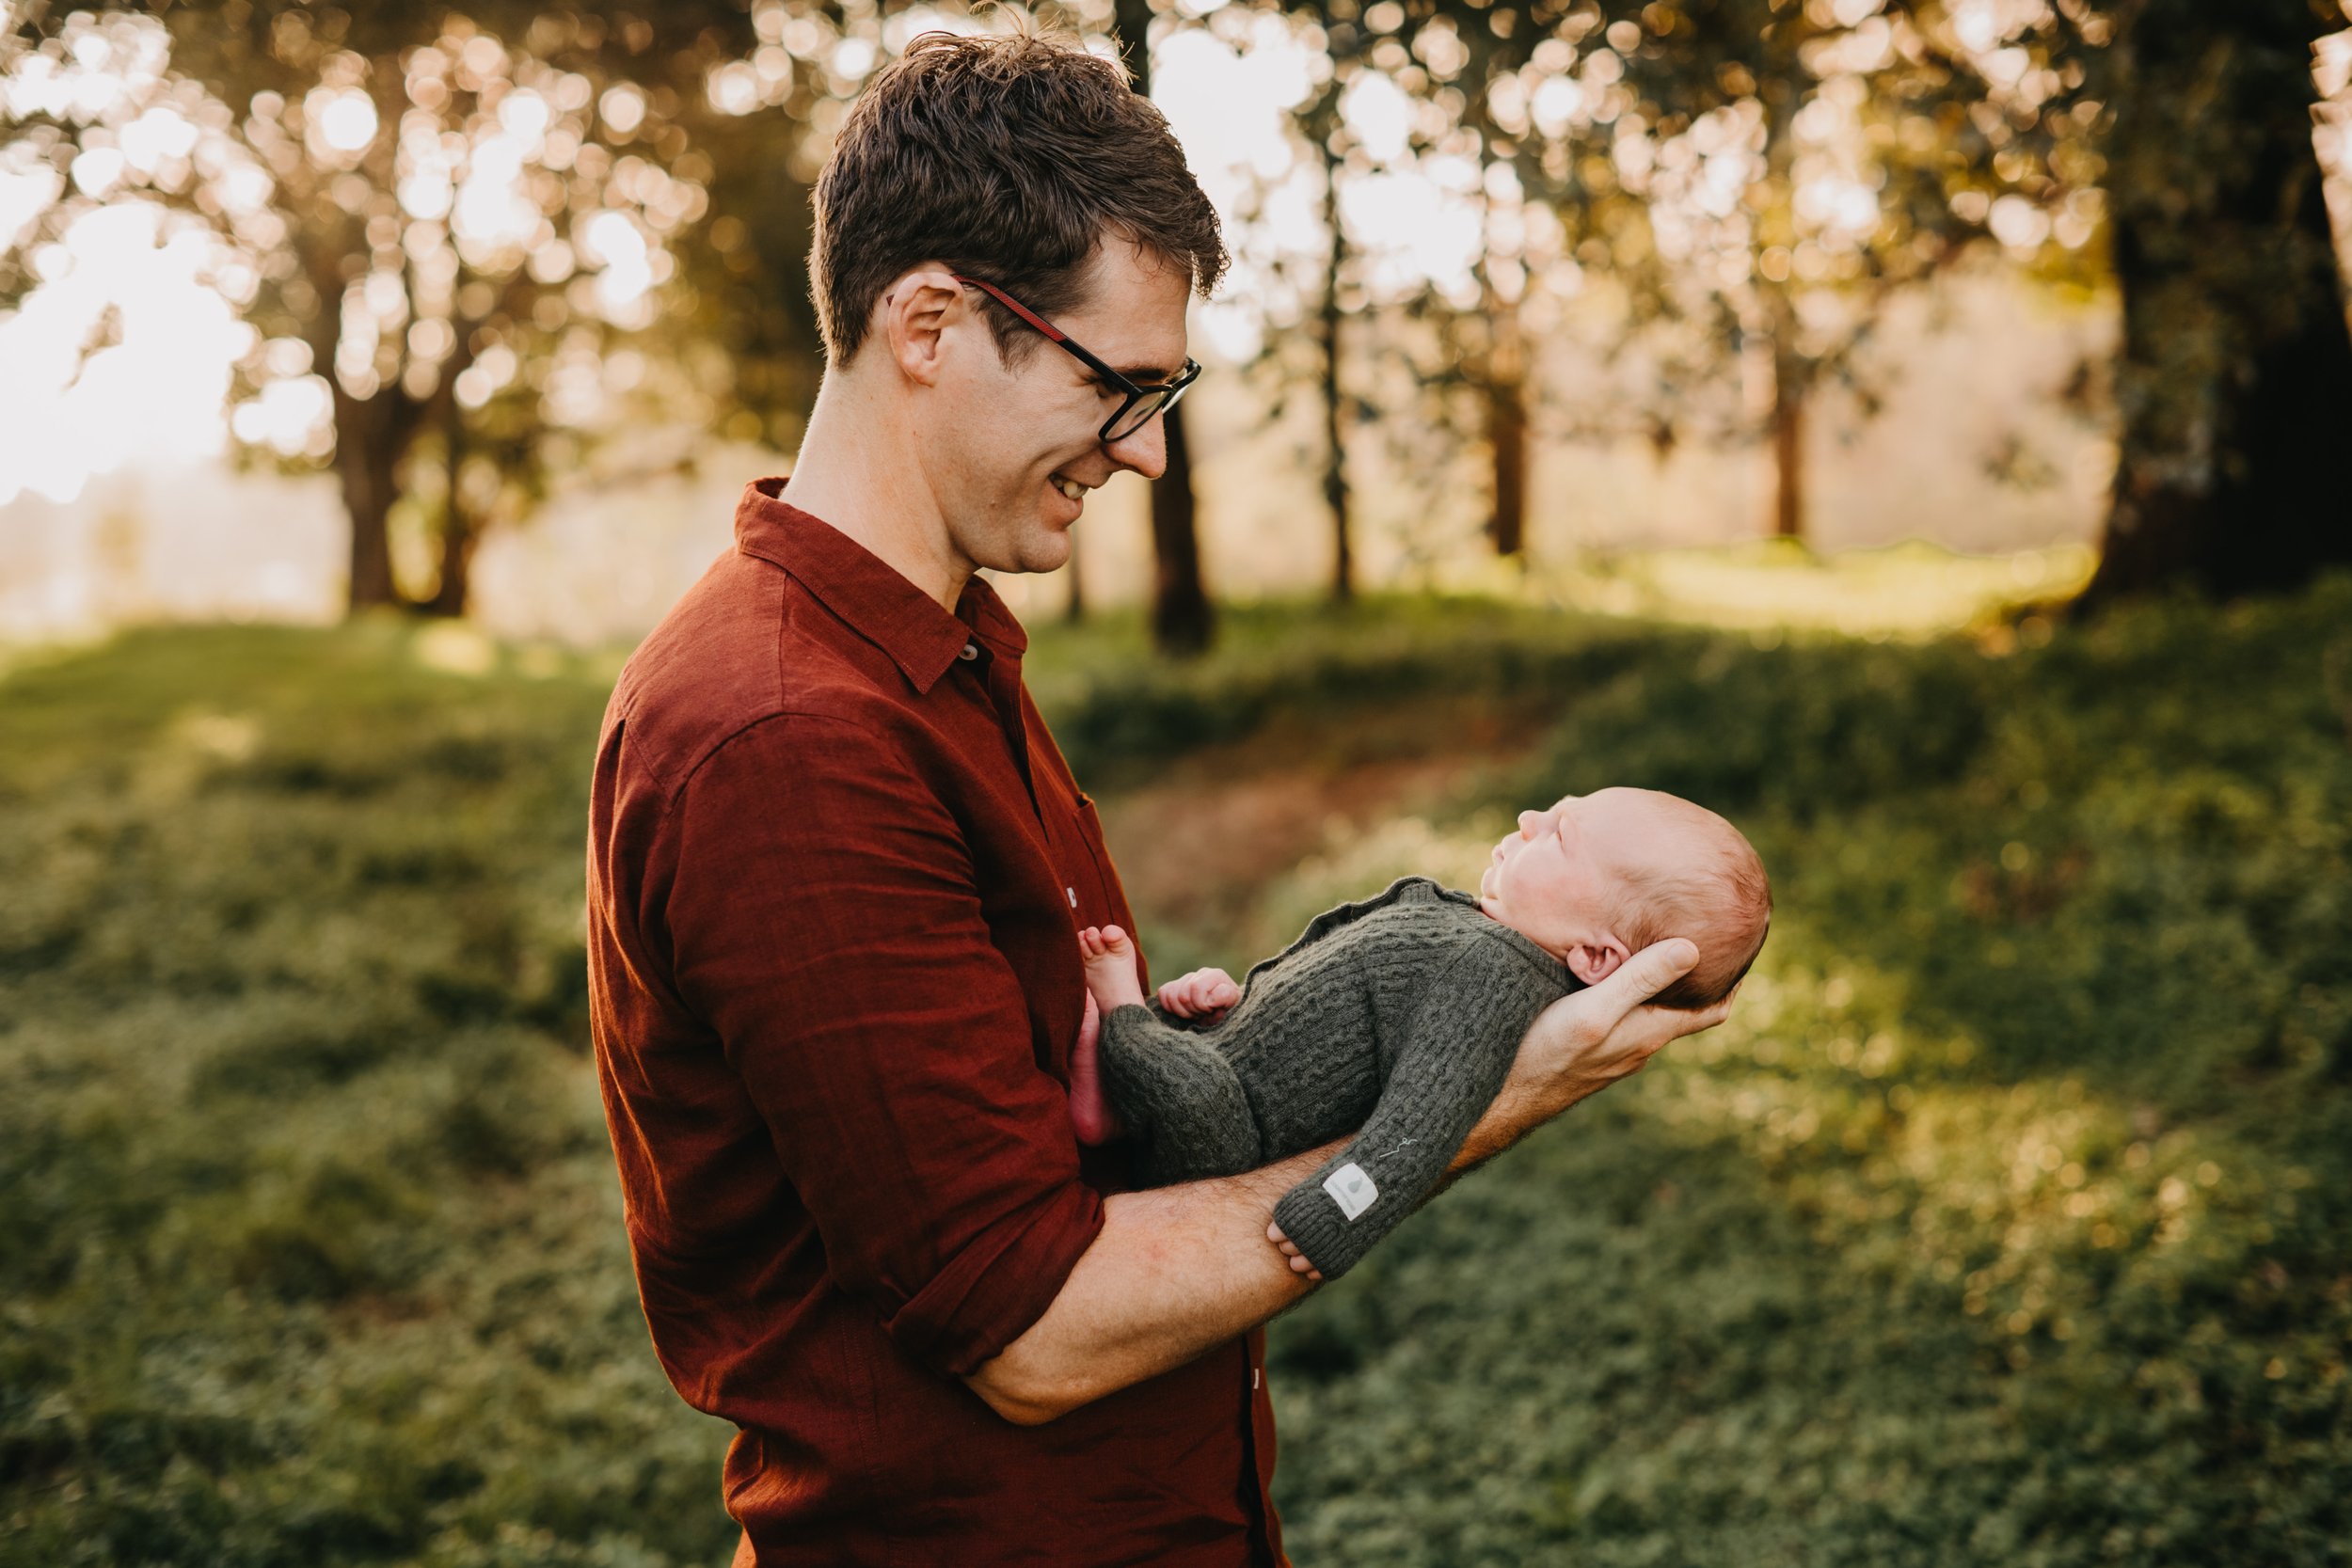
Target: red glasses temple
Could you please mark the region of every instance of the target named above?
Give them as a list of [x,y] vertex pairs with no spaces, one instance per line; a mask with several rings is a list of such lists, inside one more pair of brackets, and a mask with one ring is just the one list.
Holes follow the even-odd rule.
[[1027,309],[999,288],[983,280],[960,275],[953,275],[960,281],[983,290],[1027,324],[1057,343],[1067,343],[1066,336],[1043,318]]

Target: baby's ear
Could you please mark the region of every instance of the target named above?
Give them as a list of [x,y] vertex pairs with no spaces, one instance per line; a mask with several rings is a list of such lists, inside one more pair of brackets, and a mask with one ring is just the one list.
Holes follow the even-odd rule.
[[1616,972],[1629,956],[1628,950],[1612,937],[1599,942],[1580,944],[1569,949],[1565,961],[1572,974],[1586,986],[1597,985]]

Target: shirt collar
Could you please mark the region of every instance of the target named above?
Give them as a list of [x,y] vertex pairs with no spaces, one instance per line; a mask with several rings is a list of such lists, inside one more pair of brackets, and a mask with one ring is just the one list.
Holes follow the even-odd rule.
[[772,476],[755,481],[743,491],[734,521],[737,549],[786,570],[854,631],[889,656],[918,692],[928,692],[971,641],[977,640],[998,657],[1018,661],[1027,646],[1025,632],[987,582],[976,575],[967,583],[952,615],[900,574],[834,527],[781,499],[787,480]]

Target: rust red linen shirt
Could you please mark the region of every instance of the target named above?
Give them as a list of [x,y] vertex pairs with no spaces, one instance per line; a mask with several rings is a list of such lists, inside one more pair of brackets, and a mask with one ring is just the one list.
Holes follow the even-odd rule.
[[660,1362],[686,1401],[739,1427],[723,1472],[725,1505],[746,1529],[739,1564],[1263,1564],[1279,1560],[1279,1526],[1265,1494],[1275,1452],[1259,1333],[1034,1429],[1004,1422],[960,1381],[1038,1320],[1103,1225],[1103,1196],[1129,1184],[1120,1151],[1078,1149],[1066,1113],[1067,1057],[1084,1008],[1075,927],[1132,919],[1094,816],[1021,683],[1025,633],[991,589],[976,578],[951,615],[855,542],[780,499],[781,480],[749,487],[736,515],[736,543],[629,659],[607,709],[595,772],[588,862],[589,946],[595,1045],[642,1300]]

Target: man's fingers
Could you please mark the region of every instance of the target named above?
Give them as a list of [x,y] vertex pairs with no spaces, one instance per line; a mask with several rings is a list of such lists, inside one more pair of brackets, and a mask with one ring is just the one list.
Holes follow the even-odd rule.
[[1707,1009],[1693,1010],[1638,1006],[1625,1017],[1611,1037],[1623,1042],[1624,1056],[1631,1065],[1627,1071],[1638,1071],[1655,1053],[1675,1040],[1714,1027],[1726,1020],[1730,1010],[1728,1000]]
[[1732,1009],[1735,998],[1728,996],[1716,1005],[1694,1015],[1694,1021],[1685,1034],[1694,1034],[1716,1026],[1727,1021]]
[[1700,956],[1696,944],[1684,938],[1669,938],[1655,943],[1631,956],[1617,971],[1592,989],[1619,999],[1625,1011],[1653,996],[1692,970]]
[[1674,938],[1655,943],[1636,954],[1605,980],[1553,1004],[1538,1021],[1536,1030],[1551,1030],[1545,1037],[1574,1059],[1609,1042],[1609,1055],[1622,1064],[1607,1076],[1615,1077],[1631,1070],[1666,1041],[1701,1025],[1693,1021],[1702,1015],[1666,1008],[1643,1009],[1646,1000],[1685,974],[1697,959],[1697,946],[1686,939]]

